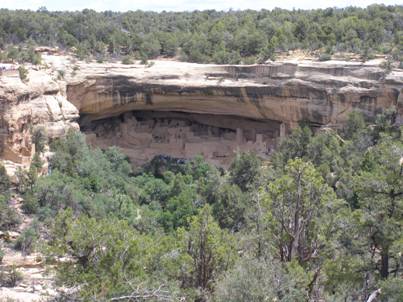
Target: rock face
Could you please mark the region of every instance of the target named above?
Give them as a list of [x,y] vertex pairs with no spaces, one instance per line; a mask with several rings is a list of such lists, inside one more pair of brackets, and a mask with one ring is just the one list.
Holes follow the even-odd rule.
[[23,83],[19,78],[18,74],[0,77],[0,150],[1,158],[10,172],[19,166],[25,168],[29,165],[35,152],[35,146],[32,141],[32,135],[37,127],[42,127],[49,138],[59,137],[65,134],[69,128],[73,128],[78,129],[79,127],[76,121],[79,117],[79,113],[75,106],[68,102],[65,96],[65,86],[53,79],[51,75],[43,71],[30,70],[29,78],[29,82]]
[[[35,128],[43,126],[50,138],[63,136],[69,128],[78,128],[77,120],[90,143],[103,148],[112,145],[120,146],[135,165],[144,163],[157,155],[168,155],[187,159],[201,153],[208,161],[227,167],[237,150],[255,152],[266,158],[284,136],[301,121],[305,121],[315,128],[323,126],[338,127],[346,121],[349,111],[358,110],[370,117],[387,108],[394,106],[398,109],[398,122],[403,123],[403,72],[400,68],[387,73],[377,62],[362,63],[336,62],[285,61],[260,65],[239,66],[221,65],[206,65],[169,61],[154,61],[153,66],[74,62],[69,57],[49,56],[44,59],[51,67],[45,71],[30,70],[30,81],[26,84],[21,82],[16,74],[0,77],[1,130],[0,151],[3,160],[25,166],[29,164],[35,150],[31,137]],[[57,80],[58,70],[64,70],[65,80]]]
[[70,80],[67,87],[67,98],[80,110],[80,123],[90,142],[98,146],[119,145],[135,163],[143,163],[158,154],[189,158],[200,152],[209,161],[226,166],[232,159],[236,150],[254,150],[262,156],[267,156],[281,137],[303,120],[314,127],[327,126],[338,126],[345,122],[350,111],[358,110],[369,116],[395,105],[403,113],[398,101],[403,87],[402,70],[396,70],[388,74],[377,63],[317,62],[287,62],[247,66],[205,65],[167,61],[155,61],[153,66],[111,64],[107,66],[98,64],[81,64],[79,76]]

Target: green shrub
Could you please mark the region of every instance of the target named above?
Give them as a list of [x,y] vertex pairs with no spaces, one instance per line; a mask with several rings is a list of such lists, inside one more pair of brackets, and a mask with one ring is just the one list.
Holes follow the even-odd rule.
[[239,153],[234,160],[231,165],[229,169],[230,175],[230,181],[234,184],[238,186],[244,191],[250,189],[259,178],[260,172],[261,161],[255,154],[251,153]]
[[36,223],[32,223],[34,224],[25,230],[23,232],[17,239],[14,245],[14,248],[21,251],[24,255],[28,255],[32,253],[34,250],[36,242],[39,239],[38,232]]
[[151,269],[153,255],[158,251],[157,245],[145,237],[139,234],[125,222],[113,219],[104,219],[98,220],[82,216],[74,220],[71,211],[62,211],[56,217],[54,226],[52,230],[49,250],[59,256],[69,255],[75,261],[75,265],[68,263],[63,263],[57,266],[58,278],[73,285],[79,285],[79,292],[84,301],[107,301],[111,297],[125,293],[129,293],[134,290],[129,286],[141,276],[146,277],[145,272]]
[[141,54],[140,57],[140,64],[145,65],[149,64],[148,63],[148,56],[144,54]]
[[6,198],[5,200],[4,196],[0,196],[0,230],[5,231],[7,231],[15,229],[20,223],[20,218],[18,214],[15,209],[11,208],[7,203]]
[[0,269],[0,287],[13,287],[17,286],[20,281],[22,281],[23,277],[21,272],[19,272],[15,266],[14,266],[9,269]]
[[397,277],[391,277],[386,280],[384,280],[381,284],[381,296],[382,300],[380,301],[396,302],[403,301],[403,286],[402,279]]
[[4,194],[8,193],[8,192],[10,188],[10,180],[7,174],[7,172],[5,168],[1,163],[0,166],[0,194]]
[[57,79],[59,80],[63,80],[65,77],[65,71],[63,70],[58,70],[57,73]]
[[375,58],[375,56],[373,52],[370,48],[366,47],[366,49],[365,47],[361,54],[363,61],[366,61],[371,60]]
[[18,68],[19,76],[21,80],[22,81],[24,82],[28,81],[28,70],[23,66],[19,66]]
[[244,222],[244,214],[247,207],[247,200],[242,192],[238,186],[226,183],[220,187],[215,200],[212,206],[213,208],[213,215],[220,225],[221,228],[227,228],[233,231],[237,231],[241,229]]
[[126,64],[127,65],[132,64],[134,63],[131,57],[129,56],[125,56],[124,58],[123,56],[122,63],[122,64]]
[[385,71],[386,74],[388,74],[392,71],[393,67],[392,61],[391,57],[387,57],[385,61],[381,64],[381,66]]
[[287,301],[300,302],[307,301],[307,292],[298,282],[296,276],[287,272],[284,266],[273,259],[269,261],[262,259],[241,259],[233,269],[225,273],[222,279],[217,282],[214,301],[221,302],[227,301],[236,302],[240,302],[247,301],[251,302],[272,301]]
[[0,265],[2,263],[5,253],[1,247],[0,248]]
[[331,54],[328,53],[324,53],[319,56],[319,61],[327,61],[331,60],[332,57]]
[[30,192],[29,193],[24,195],[22,208],[26,214],[36,214],[39,208],[39,203],[37,197],[35,196]]
[[44,127],[38,127],[34,129],[32,135],[32,141],[35,145],[35,148],[37,152],[42,153],[44,150],[45,146],[47,143],[47,138],[46,131]]

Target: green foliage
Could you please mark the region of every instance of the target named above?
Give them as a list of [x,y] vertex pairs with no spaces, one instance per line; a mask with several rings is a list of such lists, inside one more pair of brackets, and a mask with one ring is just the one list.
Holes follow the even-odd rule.
[[362,132],[366,130],[366,123],[362,114],[361,114],[356,111],[352,111],[349,115],[347,122],[344,126],[343,129],[342,134],[343,132],[343,137],[347,139],[353,139],[355,135],[360,135],[364,134]]
[[127,286],[125,277],[129,280],[140,274],[144,274],[143,267],[139,261],[138,256],[141,252],[140,242],[136,237],[134,230],[129,227],[127,223],[115,221],[100,221],[98,222],[94,219],[83,217],[73,224],[67,225],[65,232],[64,238],[54,238],[56,247],[77,260],[77,266],[65,265],[60,271],[60,277],[65,280],[68,284],[87,284],[82,291],[83,295],[90,296],[103,291],[113,295],[114,291],[118,293],[122,290],[121,287]]
[[2,263],[5,253],[1,247],[0,248],[0,265]]
[[304,288],[301,288],[296,276],[288,273],[285,266],[273,259],[268,260],[260,259],[250,259],[246,258],[238,262],[236,266],[225,274],[223,279],[218,282],[215,293],[215,301],[220,302],[230,301],[235,302],[239,302],[248,301],[252,302],[269,301],[288,301],[290,302],[307,301],[308,294]]
[[[349,7],[340,9],[333,8],[312,10],[294,10],[290,11],[281,9],[253,11],[218,11],[212,10],[188,12],[154,12],[132,11],[123,13],[109,12],[97,12],[87,9],[80,12],[16,11],[3,9],[0,13],[0,36],[1,46],[11,45],[7,52],[7,60],[23,60],[38,63],[39,59],[33,50],[32,44],[61,46],[66,49],[74,48],[78,57],[83,60],[89,57],[101,58],[140,54],[143,61],[162,55],[170,57],[177,55],[183,60],[207,63],[211,62],[236,64],[242,62],[246,64],[260,62],[274,58],[275,51],[286,51],[299,48],[316,51],[321,49],[362,53],[364,58],[369,58],[371,52],[389,53],[396,60],[401,60],[402,46],[402,6],[371,5],[366,8]],[[13,45],[27,44],[20,49]]]
[[331,60],[331,56],[332,58],[331,54],[327,53],[322,53],[319,57],[319,61],[327,61]]
[[133,293],[132,285],[148,282],[145,286],[153,284],[153,274],[159,277],[157,281],[176,286],[172,281],[162,279],[160,266],[159,272],[153,271],[157,268],[154,265],[164,260],[159,258],[165,254],[164,249],[171,246],[165,246],[166,241],[162,238],[157,242],[146,236],[142,236],[131,227],[125,221],[113,219],[106,219],[98,220],[84,216],[74,221],[71,210],[59,213],[54,222],[49,248],[49,255],[58,256],[69,255],[76,265],[73,265],[69,262],[62,264],[58,267],[58,276],[60,280],[72,286],[80,285],[79,295],[86,300],[96,298],[99,302],[111,297]]
[[327,131],[322,131],[318,133],[313,137],[309,143],[306,148],[306,153],[305,158],[313,163],[317,169],[330,185],[334,185],[338,175],[336,174],[339,170],[344,164],[344,159],[342,155],[342,151],[341,138],[333,131],[329,130]]
[[232,163],[229,169],[230,177],[230,181],[234,184],[239,186],[243,191],[250,189],[255,185],[258,180],[260,173],[260,168],[261,162],[254,153],[238,153],[235,159]]
[[59,80],[63,80],[65,76],[65,71],[63,70],[58,70],[57,73],[57,79]]
[[1,268],[0,271],[0,286],[3,287],[14,287],[18,285],[18,283],[22,281],[23,277],[21,272],[19,272],[15,266],[12,267],[7,269]]
[[302,126],[304,127],[299,127],[293,130],[289,137],[282,141],[277,151],[273,156],[273,164],[275,168],[282,169],[287,163],[290,159],[299,158],[304,158],[306,154],[307,147],[310,141],[312,136],[312,131],[306,126]]
[[212,216],[210,206],[207,205],[200,210],[198,214],[191,219],[189,231],[185,232],[183,228],[179,230],[179,235],[182,239],[182,251],[186,256],[183,265],[188,264],[189,270],[185,276],[182,276],[184,284],[188,287],[198,288],[200,292],[199,294],[202,298],[213,289],[214,280],[223,272],[231,268],[236,258],[234,237],[230,235],[227,231],[221,229]]
[[0,165],[0,194],[4,194],[7,193],[10,187],[10,181],[5,168],[1,163]]
[[[103,301],[135,292],[141,294],[161,286],[169,300],[212,301],[366,301],[372,292],[381,288],[380,301],[401,301],[401,293],[403,233],[402,166],[403,151],[402,130],[395,125],[396,110],[391,109],[379,114],[369,126],[361,113],[352,112],[347,123],[341,130],[324,128],[311,131],[307,124],[294,130],[290,136],[284,139],[268,162],[263,163],[251,153],[238,154],[227,172],[210,165],[200,157],[188,160],[159,156],[134,174],[126,157],[116,147],[103,150],[90,148],[81,133],[72,131],[64,138],[53,142],[49,176],[36,177],[41,165],[38,152],[29,171],[23,173],[24,211],[35,214],[39,227],[29,228],[18,240],[28,251],[35,243],[38,229],[48,229],[47,258],[51,260],[66,256],[70,260],[57,265],[59,281],[64,285],[78,288],[77,299]],[[6,203],[9,184],[4,169],[0,169],[0,182],[2,186],[1,223],[12,216]],[[302,38],[310,22],[303,21],[293,33]],[[263,25],[271,32],[277,29],[266,19]],[[243,46],[245,52],[252,52],[248,43]],[[251,32],[260,25],[249,24]],[[222,38],[217,30],[215,37],[218,41]],[[283,32],[283,40],[287,39],[287,32]]]
[[[319,255],[326,252],[326,241],[336,234],[337,228],[334,227],[337,225],[336,217],[332,214],[336,211],[341,211],[342,203],[336,196],[331,188],[327,185],[311,163],[306,163],[300,159],[290,160],[285,168],[285,174],[270,183],[267,192],[263,195],[265,205],[268,209],[267,216],[267,224],[268,232],[273,239],[273,245],[277,250],[276,252],[279,256],[281,260],[289,262],[296,258],[301,265],[303,265],[311,260],[312,253]],[[318,246],[322,246],[322,250],[317,249]]]
[[44,149],[47,143],[47,139],[46,130],[43,128],[45,127],[38,127],[34,129],[32,135],[32,143],[36,144],[35,145],[35,150],[40,153],[44,152]]
[[22,203],[22,208],[26,214],[35,214],[38,212],[39,208],[39,203],[37,197],[29,192],[24,195],[23,204]]
[[380,294],[381,301],[393,302],[397,302],[402,300],[403,298],[403,285],[401,279],[402,278],[391,278],[387,280],[382,282],[381,283],[381,296]]
[[242,192],[238,186],[229,184],[223,184],[218,191],[217,196],[213,203],[212,207],[213,211],[213,215],[218,222],[221,228],[226,228],[235,231],[239,231],[243,226],[245,222],[245,213],[247,205],[247,198],[246,194]]
[[142,53],[141,52],[140,59],[140,64],[144,65],[148,65],[149,61],[148,63],[148,58],[149,58],[146,54]]
[[383,67],[386,73],[390,73],[391,72],[393,68],[392,64],[392,60],[389,56],[382,64],[382,69]]
[[31,254],[34,250],[35,249],[35,245],[39,237],[38,230],[38,226],[36,222],[33,222],[31,226],[23,231],[16,241],[15,240],[14,248],[21,251],[23,255],[27,255]]
[[35,153],[32,159],[29,172],[31,172],[30,171],[36,175],[34,175],[35,179],[32,181],[35,182],[37,177],[38,177],[39,172],[41,169],[43,165],[43,161],[42,160],[38,154],[39,153]]
[[[90,213],[95,216],[103,216],[113,212],[117,215],[123,215],[122,218],[128,215],[135,215],[135,205],[129,194],[128,187],[129,183],[120,172],[113,169],[111,165],[107,160],[105,154],[98,150],[89,154],[85,154],[82,162],[77,163],[80,170],[78,175],[74,174],[70,175],[59,170],[55,169],[49,177],[39,179],[28,196],[29,207],[34,209],[38,206],[42,208],[42,213],[47,214],[40,219],[44,219],[62,209],[67,208],[72,208],[77,215],[81,213]],[[98,161],[99,162],[93,162],[92,153]]]
[[19,76],[21,81],[26,82],[28,79],[28,70],[23,66],[19,66],[18,68]]
[[40,53],[36,53],[32,45],[24,46],[19,45],[21,46],[18,47],[10,46],[1,54],[0,61],[13,62],[17,62],[22,64],[25,63],[30,63],[34,65],[40,65],[42,60]]
[[390,137],[386,137],[377,145],[369,150],[365,156],[362,169],[354,179],[359,208],[356,212],[357,214],[357,226],[361,231],[361,237],[365,236],[368,241],[368,245],[373,247],[375,253],[379,253],[380,261],[378,265],[381,278],[388,278],[390,271],[390,267],[396,265],[390,262],[393,259],[399,263],[400,254],[393,254],[399,251],[393,247],[403,241],[403,179],[402,170],[403,146],[402,142],[392,141]]
[[[175,229],[182,226],[187,226],[189,218],[197,213],[197,201],[198,203],[197,196],[198,198],[195,188],[188,184],[187,185],[180,175],[179,177],[175,178],[173,185],[174,186],[172,192],[173,196],[168,199],[165,208],[165,210],[160,219],[161,224],[167,229]],[[178,191],[177,195],[173,193],[173,192]]]
[[0,230],[2,231],[6,231],[13,230],[21,223],[20,218],[18,214],[15,209],[14,209],[8,205],[8,199],[5,195],[0,195]]
[[134,63],[131,57],[130,56],[126,56],[122,58],[122,64],[127,64],[125,65],[132,64]]

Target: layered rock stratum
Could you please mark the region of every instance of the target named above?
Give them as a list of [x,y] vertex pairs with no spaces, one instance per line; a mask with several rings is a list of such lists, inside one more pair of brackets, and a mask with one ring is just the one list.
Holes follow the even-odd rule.
[[325,127],[341,127],[352,110],[359,110],[369,117],[393,106],[398,110],[398,122],[402,123],[403,109],[403,72],[400,68],[388,71],[381,66],[381,61],[371,61],[366,63],[334,61],[322,62],[288,60],[260,65],[246,65],[242,66],[197,64],[164,60],[154,61],[149,65],[109,63],[87,63],[60,56],[49,56],[44,59],[49,67],[46,71],[31,71],[28,85],[2,77],[0,81],[0,98],[2,105],[3,159],[20,162],[29,161],[33,151],[30,135],[32,128],[43,125],[51,138],[61,136],[71,127],[77,128],[77,121],[90,143],[102,148],[113,145],[119,146],[128,156],[134,165],[143,164],[157,155],[167,155],[180,158],[189,158],[201,153],[210,162],[223,166],[229,165],[237,150],[257,152],[261,157],[268,157],[281,139],[300,122],[306,122],[314,128]]
[[42,128],[50,139],[63,136],[70,128],[79,129],[79,126],[77,122],[79,115],[78,109],[66,99],[66,84],[57,80],[51,71],[30,69],[28,76],[29,81],[25,82],[21,81],[17,71],[0,76],[0,157],[11,174],[15,173],[17,167],[25,168],[29,166],[35,151],[35,145],[32,140],[32,135],[38,128]]

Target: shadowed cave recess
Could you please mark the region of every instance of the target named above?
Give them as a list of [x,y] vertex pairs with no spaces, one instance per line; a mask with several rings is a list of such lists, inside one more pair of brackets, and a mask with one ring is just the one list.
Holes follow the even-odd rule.
[[81,116],[80,123],[81,131],[86,135],[87,143],[104,149],[110,146],[118,146],[129,158],[133,165],[142,165],[153,159],[155,156],[164,155],[175,158],[186,159],[201,155],[208,161],[218,166],[228,167],[237,152],[253,152],[264,158],[268,157],[285,132],[284,125],[277,121],[261,121],[233,116],[189,113],[174,111],[131,111],[116,116],[95,120],[87,120],[85,116]]

